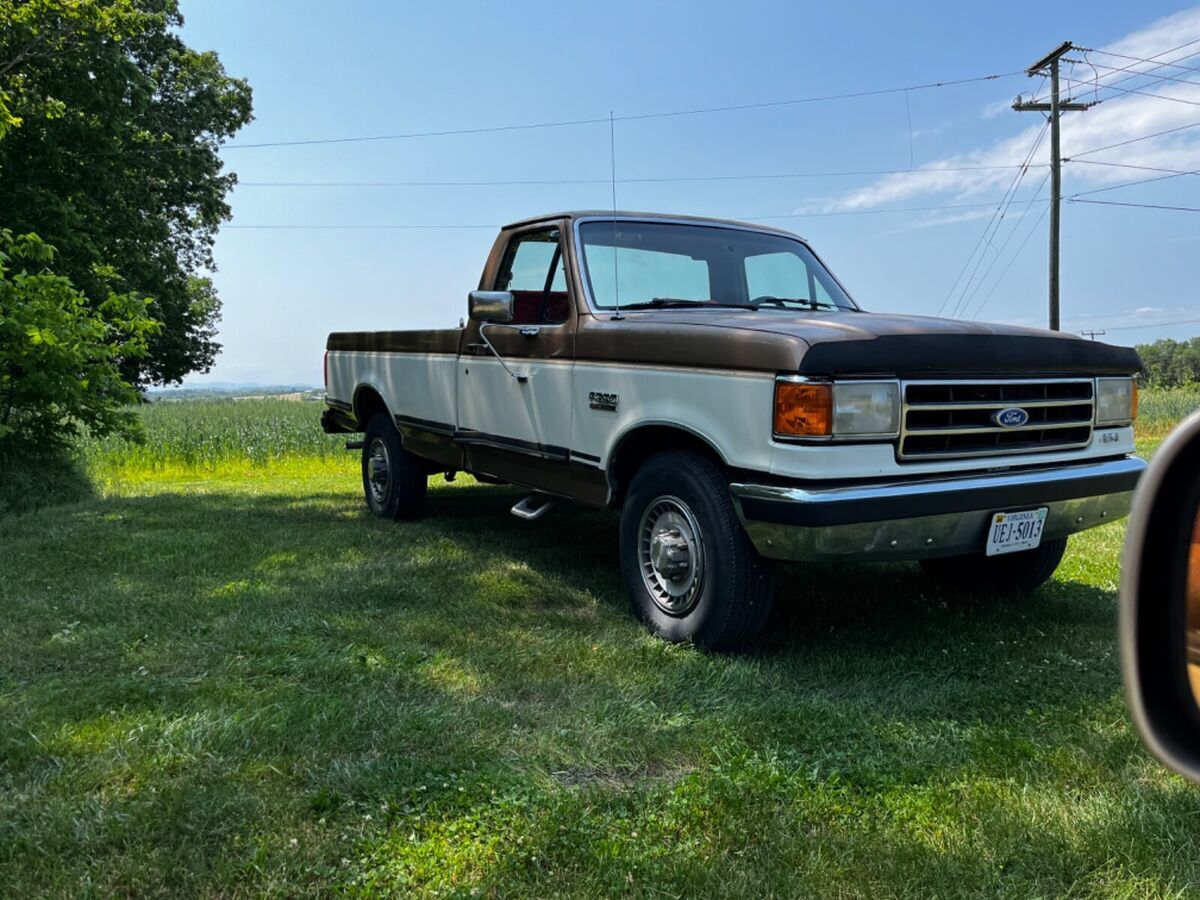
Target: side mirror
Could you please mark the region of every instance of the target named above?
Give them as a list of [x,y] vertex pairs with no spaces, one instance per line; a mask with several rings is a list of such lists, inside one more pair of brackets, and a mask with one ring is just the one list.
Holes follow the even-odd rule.
[[1145,744],[1165,765],[1200,783],[1200,412],[1186,419],[1162,444],[1144,474],[1133,501],[1124,553],[1119,616],[1123,672],[1129,708]]
[[513,296],[511,292],[505,291],[488,291],[476,290],[470,292],[468,298],[468,313],[471,320],[487,323],[507,323],[513,320]]

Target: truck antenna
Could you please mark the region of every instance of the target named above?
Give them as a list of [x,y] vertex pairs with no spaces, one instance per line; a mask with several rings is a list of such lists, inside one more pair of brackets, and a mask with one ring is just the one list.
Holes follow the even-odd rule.
[[617,205],[615,167],[615,133],[613,113],[610,109],[610,174],[612,213],[612,224],[614,283],[614,294],[615,312],[612,318],[617,321],[625,318],[620,311],[617,234]]

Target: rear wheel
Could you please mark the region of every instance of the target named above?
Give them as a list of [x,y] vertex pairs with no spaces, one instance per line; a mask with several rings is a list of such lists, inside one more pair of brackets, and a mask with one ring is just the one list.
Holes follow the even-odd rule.
[[921,560],[920,565],[927,575],[952,586],[981,588],[1001,592],[1031,592],[1051,578],[1064,556],[1068,539],[1064,537],[1044,542],[1036,549],[989,557],[982,554],[936,559]]
[[656,635],[673,642],[691,641],[712,650],[736,651],[747,648],[761,632],[773,599],[773,564],[757,555],[737,518],[722,470],[712,459],[689,451],[667,451],[650,458],[634,476],[623,506],[620,529],[621,569],[633,610]]
[[399,432],[387,414],[382,412],[374,415],[368,422],[362,449],[362,474],[364,493],[368,506],[378,517],[396,520],[418,518],[422,512],[427,489],[428,473],[423,461],[403,448]]

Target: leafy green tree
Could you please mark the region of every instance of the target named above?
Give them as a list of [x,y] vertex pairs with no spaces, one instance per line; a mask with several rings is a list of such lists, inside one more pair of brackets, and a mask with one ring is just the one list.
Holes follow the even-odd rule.
[[161,327],[147,315],[148,301],[131,293],[110,293],[100,304],[92,303],[64,276],[48,271],[56,252],[32,233],[16,237],[8,230],[0,230],[0,450],[15,443],[61,449],[83,430],[100,437],[111,434],[137,439],[142,427],[133,405],[139,398],[138,390],[123,378],[118,363],[145,355],[148,341]]
[[1187,341],[1177,341],[1170,339],[1162,339],[1149,344],[1140,345],[1136,348],[1142,360],[1144,367],[1143,379],[1149,384],[1165,387],[1172,387],[1189,383],[1200,382],[1200,337],[1195,337]]
[[146,355],[120,360],[126,379],[138,385],[177,382],[190,372],[208,370],[220,348],[215,338],[221,303],[206,273],[213,269],[212,247],[219,224],[231,215],[225,196],[236,181],[217,155],[220,144],[251,119],[251,90],[245,82],[227,75],[216,54],[189,49],[177,33],[182,21],[177,0],[0,0],[0,224],[17,233],[34,232],[57,249],[56,270],[71,280],[96,310],[114,293],[151,297],[149,312],[163,327],[150,337]]

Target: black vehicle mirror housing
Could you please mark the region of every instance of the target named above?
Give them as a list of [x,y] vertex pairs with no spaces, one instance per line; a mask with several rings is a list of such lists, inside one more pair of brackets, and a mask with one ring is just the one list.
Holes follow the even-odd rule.
[[471,320],[487,323],[494,323],[499,324],[511,322],[514,316],[513,309],[514,298],[512,293],[508,291],[492,291],[474,290],[468,294],[468,315]]
[[1143,476],[1134,497],[1124,549],[1119,616],[1123,676],[1130,712],[1145,744],[1164,764],[1194,781],[1200,782],[1200,412],[1189,417],[1163,442]]

